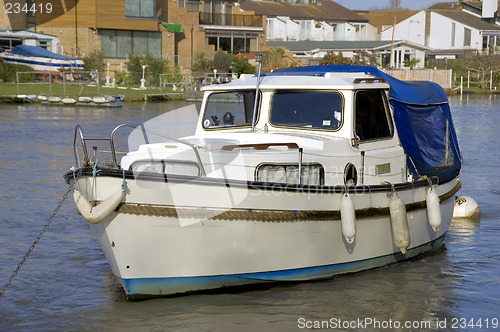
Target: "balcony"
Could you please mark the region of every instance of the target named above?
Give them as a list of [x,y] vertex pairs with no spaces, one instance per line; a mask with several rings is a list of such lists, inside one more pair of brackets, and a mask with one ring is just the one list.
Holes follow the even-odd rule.
[[234,14],[225,14],[213,13],[199,12],[199,19],[200,25],[214,25],[229,26],[252,27],[263,27],[263,17],[261,16],[250,15]]

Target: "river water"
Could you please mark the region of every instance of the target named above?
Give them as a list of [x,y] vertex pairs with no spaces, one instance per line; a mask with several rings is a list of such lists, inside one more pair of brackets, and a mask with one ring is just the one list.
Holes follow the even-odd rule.
[[[469,97],[453,97],[451,101],[455,125],[464,159],[460,194],[468,195],[477,200],[481,208],[481,220],[454,221],[445,239],[445,244],[431,254],[411,261],[321,282],[310,282],[244,289],[232,292],[193,295],[133,302],[128,301],[111,271],[89,226],[76,212],[72,200],[67,200],[10,286],[0,300],[0,331],[137,331],[294,331],[309,327],[394,328],[399,324],[418,330],[463,328],[473,330],[496,327],[500,329],[500,179],[497,174],[500,155],[500,96]],[[81,124],[85,131],[95,135],[108,134],[119,123],[141,123],[185,104],[181,101],[149,104],[127,104],[121,109],[72,108],[6,104],[0,106],[0,288],[5,284],[45,224],[67,188],[61,176],[74,162],[72,143],[75,124]]]

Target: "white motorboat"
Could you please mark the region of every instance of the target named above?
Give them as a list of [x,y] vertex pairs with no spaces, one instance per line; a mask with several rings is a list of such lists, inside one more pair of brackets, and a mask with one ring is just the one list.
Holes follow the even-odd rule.
[[84,70],[84,64],[82,60],[76,57],[72,57],[54,53],[38,46],[22,45],[17,45],[9,51],[0,53],[0,60],[6,63],[19,64],[32,67],[34,71],[49,73],[60,74],[60,71],[75,70]]
[[[80,126],[76,127],[74,143],[76,166],[65,175],[66,182],[74,184],[74,198],[78,211],[91,225],[113,270],[129,298],[150,297],[247,284],[321,279],[382,266],[429,252],[441,244],[451,222],[456,194],[460,187],[461,158],[446,94],[439,85],[428,82],[401,82],[372,67],[352,66],[313,66],[286,69],[260,75],[244,75],[236,81],[206,86],[195,134],[181,138],[165,138],[159,142],[147,141],[118,160],[114,136],[127,125],[120,125],[104,140],[108,148],[88,151],[87,145],[103,138],[85,136]],[[139,126],[134,132],[146,137],[150,134],[147,128]],[[105,163],[105,152],[111,147],[111,162]]]

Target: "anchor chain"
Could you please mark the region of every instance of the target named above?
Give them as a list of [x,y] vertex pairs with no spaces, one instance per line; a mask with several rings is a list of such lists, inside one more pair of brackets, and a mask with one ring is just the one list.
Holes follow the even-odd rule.
[[22,259],[17,267],[3,288],[0,292],[0,298],[4,294],[6,290],[12,282],[15,277],[31,253],[54,218],[70,193],[72,191],[74,182],[68,187],[66,192],[54,210],[39,234],[28,250],[24,257]]

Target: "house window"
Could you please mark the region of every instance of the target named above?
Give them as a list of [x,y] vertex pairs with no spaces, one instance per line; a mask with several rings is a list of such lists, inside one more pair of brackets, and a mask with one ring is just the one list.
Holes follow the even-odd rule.
[[487,49],[488,47],[488,36],[483,36],[482,49]]
[[274,20],[272,19],[267,19],[267,23],[266,36],[268,38],[273,38],[274,36]]
[[148,53],[157,58],[161,58],[161,32],[141,31],[119,30],[101,30],[101,44],[103,55],[109,58],[125,58],[130,54],[135,54]]
[[311,22],[309,21],[301,21],[300,24],[300,40],[309,40],[311,37]]
[[135,0],[125,0],[125,17],[150,18],[156,18],[156,0],[143,0],[139,1]]
[[452,23],[451,34],[451,46],[455,46],[455,35],[456,25],[453,21]]
[[471,29],[465,28],[464,29],[464,46],[471,46]]
[[200,1],[198,0],[179,0],[178,3],[178,7],[185,8],[186,8],[187,12],[199,12],[200,10]]
[[232,54],[258,52],[257,35],[253,34],[245,33],[242,34],[206,33],[206,45],[214,45],[216,49],[221,49]]

